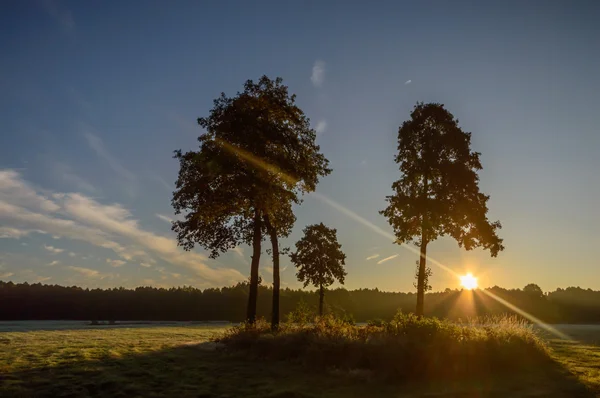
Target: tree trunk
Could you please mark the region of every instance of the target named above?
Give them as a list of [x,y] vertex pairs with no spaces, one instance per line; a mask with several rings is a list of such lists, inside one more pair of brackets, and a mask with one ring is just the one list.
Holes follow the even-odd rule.
[[426,270],[426,250],[428,242],[426,233],[428,226],[427,213],[428,191],[428,180],[427,175],[424,176],[423,193],[422,199],[423,201],[423,212],[421,220],[421,240],[420,251],[419,268],[417,284],[417,299],[416,314],[419,319],[423,317],[424,313],[425,276]]
[[265,214],[264,218],[270,238],[272,246],[273,266],[273,286],[272,309],[271,325],[274,330],[278,328],[280,320],[279,318],[280,312],[280,276],[279,253],[278,237],[275,229],[268,218]]
[[320,285],[320,289],[319,296],[320,294],[319,303],[319,316],[322,317],[323,315],[324,294],[324,289],[322,284]]
[[425,239],[424,234],[422,234],[422,238],[420,250],[419,270],[418,274],[417,291],[417,300],[416,315],[420,318],[422,318],[424,311],[425,278],[426,266],[426,254],[427,242]]
[[259,264],[261,252],[261,243],[262,239],[261,232],[261,217],[260,210],[255,209],[254,220],[253,243],[253,252],[251,266],[249,294],[247,313],[247,321],[252,324],[254,324],[256,320],[256,314],[258,289]]

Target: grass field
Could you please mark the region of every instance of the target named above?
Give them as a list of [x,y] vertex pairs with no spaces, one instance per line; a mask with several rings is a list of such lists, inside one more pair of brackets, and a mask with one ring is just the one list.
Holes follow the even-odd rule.
[[593,397],[600,392],[600,328],[575,329],[566,332],[578,341],[550,340],[556,364],[543,369],[533,369],[514,376],[454,383],[400,384],[370,380],[368,375],[358,372],[309,372],[292,364],[270,361],[255,361],[219,350],[210,340],[224,331],[223,327],[190,326],[178,327],[117,328],[16,332],[0,332],[0,397],[57,397],[61,396],[148,397],[361,397],[369,396],[398,397]]

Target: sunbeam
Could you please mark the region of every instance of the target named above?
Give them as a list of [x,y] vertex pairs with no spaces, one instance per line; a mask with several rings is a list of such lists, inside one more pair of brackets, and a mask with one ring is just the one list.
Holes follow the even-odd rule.
[[[223,148],[245,160],[255,167],[277,174],[287,183],[291,185],[298,183],[298,180],[284,173],[276,166],[269,163],[242,149],[220,140],[218,142]],[[312,196],[323,202],[370,229],[376,233],[388,239],[393,242],[396,242],[396,237],[392,234],[386,231],[349,209],[329,198],[317,192],[313,192]],[[503,305],[541,327],[547,331],[562,339],[571,340],[570,337],[523,310],[490,292],[484,289],[480,290],[476,290],[482,292]],[[449,273],[458,278],[462,276],[447,266],[429,256],[425,256],[428,262]],[[404,244],[399,246],[420,256],[420,249],[407,244]]]

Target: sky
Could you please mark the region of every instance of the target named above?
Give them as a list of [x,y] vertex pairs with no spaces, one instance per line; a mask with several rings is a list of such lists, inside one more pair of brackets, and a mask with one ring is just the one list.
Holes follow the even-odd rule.
[[[250,248],[242,246],[212,261],[200,247],[188,253],[179,248],[169,225],[174,216],[170,201],[179,166],[172,156],[174,149],[193,150],[201,130],[195,119],[207,115],[220,92],[235,96],[247,79],[281,76],[318,133],[317,141],[333,169],[295,211],[298,218],[292,234],[281,246],[294,246],[306,225],[321,222],[337,229],[346,258],[346,288],[375,288],[391,291],[413,291],[416,255],[410,247],[392,244],[392,228],[379,213],[400,171],[394,161],[398,129],[417,101],[442,103],[459,119],[461,128],[472,133],[472,149],[482,153],[481,190],[490,196],[489,219],[502,221],[505,250],[496,258],[481,250],[465,251],[448,237],[429,244],[428,255],[443,267],[432,265],[433,290],[459,287],[458,274],[473,272],[481,285],[520,288],[533,281],[546,291],[569,286],[600,289],[600,211],[596,206],[600,192],[600,132],[597,121],[600,104],[600,2],[589,1],[400,2],[305,1],[301,2],[161,1],[95,2],[46,0],[1,2],[0,14],[0,280],[94,287],[177,286],[214,287],[230,285],[249,277]],[[282,286],[300,288],[288,257],[282,259]],[[266,283],[271,283],[272,261],[263,250],[260,271]]]

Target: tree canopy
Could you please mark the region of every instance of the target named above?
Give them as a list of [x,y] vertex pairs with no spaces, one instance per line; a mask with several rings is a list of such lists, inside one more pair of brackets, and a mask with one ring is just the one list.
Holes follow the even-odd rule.
[[490,222],[487,217],[489,196],[479,192],[479,178],[477,172],[481,170],[480,153],[470,151],[471,133],[463,131],[458,125],[458,121],[441,103],[417,103],[411,114],[411,118],[402,124],[398,132],[398,153],[395,158],[402,176],[392,186],[394,194],[385,198],[389,205],[381,212],[393,228],[397,244],[414,243],[421,247],[418,276],[418,295],[417,314],[422,316],[426,274],[426,245],[441,236],[449,235],[457,241],[460,247],[470,250],[479,247],[489,250],[494,258],[504,247],[496,231],[502,227],[499,221]]
[[200,150],[184,153],[176,150],[175,157],[180,161],[180,170],[172,202],[176,214],[184,214],[185,219],[174,222],[173,227],[180,245],[189,250],[197,244],[208,250],[212,258],[242,243],[251,244],[253,248],[248,314],[248,320],[253,321],[255,317],[258,271],[262,237],[270,225],[270,235],[287,236],[295,220],[291,206],[301,202],[300,194],[314,190],[320,176],[329,174],[328,162],[315,142],[316,133],[310,126],[309,120],[295,103],[295,95],[290,95],[281,78],[272,80],[264,76],[256,83],[249,79],[244,86],[244,90],[229,98],[223,93],[216,99],[208,116],[199,118],[197,123],[206,131],[199,136]]
[[336,230],[328,227],[321,223],[307,226],[303,231],[304,235],[296,244],[296,251],[290,254],[292,263],[298,268],[297,276],[299,281],[303,282],[305,287],[311,284],[319,289],[320,293],[320,299],[319,312],[322,316],[323,306],[324,289],[334,283],[335,280],[343,284],[347,274],[344,268],[346,255],[342,251],[337,239]]

